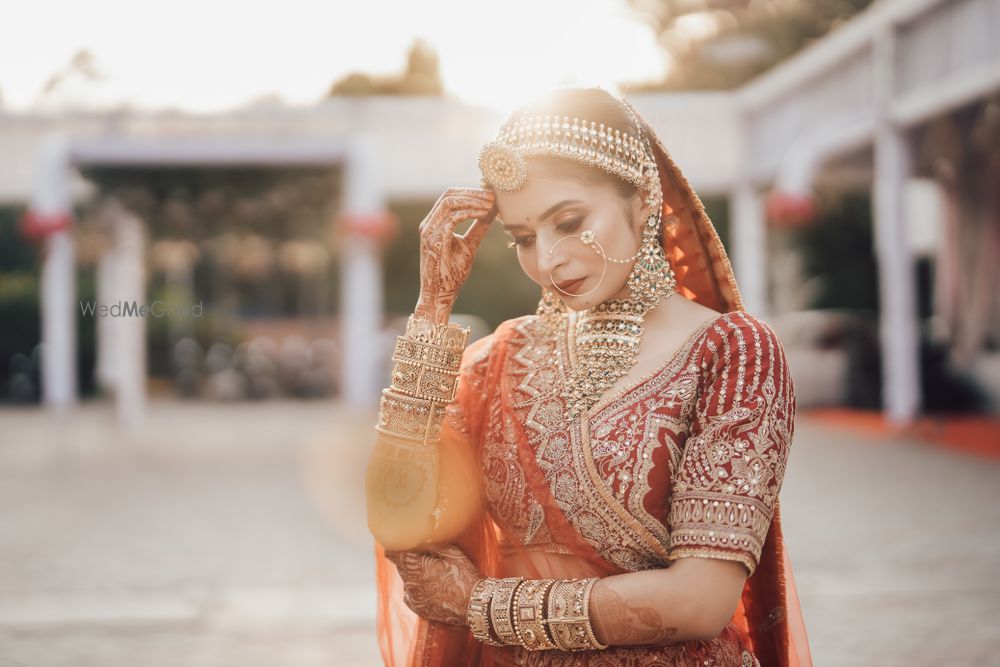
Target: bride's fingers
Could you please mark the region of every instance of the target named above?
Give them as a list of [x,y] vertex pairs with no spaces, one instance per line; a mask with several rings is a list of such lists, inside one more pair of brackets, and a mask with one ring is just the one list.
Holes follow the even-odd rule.
[[465,217],[478,217],[484,214],[490,210],[492,204],[485,202],[464,199],[445,202],[436,207],[421,224],[419,230],[422,235],[431,227],[435,227],[444,222],[452,215],[458,212],[463,212],[469,214]]
[[496,216],[495,208],[484,216],[476,219],[464,235],[458,237],[466,242],[470,250],[475,251],[482,240],[488,232],[492,222]]
[[447,194],[468,194],[476,196],[492,196],[493,194],[491,190],[479,188],[459,187],[451,187],[444,192]]
[[460,198],[473,198],[492,203],[495,199],[495,193],[486,190],[470,188],[451,188],[444,193],[441,199]]
[[495,203],[492,198],[463,195],[451,195],[438,200],[432,208],[432,212],[437,211],[445,210],[458,207],[490,207]]
[[443,211],[441,215],[431,222],[432,227],[426,228],[425,232],[426,238],[433,238],[436,240],[440,238],[446,239],[454,233],[454,229],[457,225],[465,220],[479,218],[488,214],[490,207],[451,208]]
[[478,218],[487,214],[481,209],[466,209],[455,211],[432,223],[433,227],[425,228],[421,235],[421,243],[434,245],[446,246],[449,239],[449,235],[453,235],[454,229],[458,224],[465,220]]

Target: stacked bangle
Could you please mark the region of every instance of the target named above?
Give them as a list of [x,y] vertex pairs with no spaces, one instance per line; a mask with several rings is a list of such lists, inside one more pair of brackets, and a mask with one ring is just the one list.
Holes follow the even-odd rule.
[[467,620],[474,638],[485,644],[496,646],[504,645],[494,637],[491,630],[488,616],[491,598],[500,580],[492,578],[482,578],[476,583],[471,594],[467,616]]
[[446,406],[455,400],[462,358],[471,329],[452,323],[440,324],[410,315],[404,335],[398,336],[392,357],[394,363],[391,386],[383,390],[376,430],[390,436],[423,444],[439,439]]
[[589,614],[589,602],[593,588],[598,578],[563,580],[558,581],[549,595],[547,607],[547,616],[549,629],[556,644],[564,651],[588,650],[594,648],[603,649],[608,647],[599,642],[593,632]]
[[529,651],[556,649],[567,652],[605,649],[609,646],[599,642],[592,629],[589,612],[589,598],[598,578],[525,580],[519,576],[505,579],[483,578],[475,584],[468,608],[467,618],[474,638],[491,645],[518,645]]
[[518,590],[514,605],[513,614],[515,633],[519,644],[528,650],[541,650],[558,648],[552,640],[546,627],[545,608],[545,597],[556,580],[548,579],[526,581]]
[[382,390],[378,420],[375,426],[377,431],[398,438],[423,443],[435,441],[440,438],[440,430],[444,417],[446,404],[418,399],[393,391],[391,387]]
[[519,644],[511,613],[511,608],[517,589],[525,579],[518,577],[501,579],[493,593],[490,603],[489,618],[492,629],[495,635],[502,644],[509,645]]

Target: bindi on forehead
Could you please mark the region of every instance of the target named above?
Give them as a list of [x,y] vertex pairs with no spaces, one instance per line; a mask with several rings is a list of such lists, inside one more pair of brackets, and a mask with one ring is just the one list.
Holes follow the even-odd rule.
[[[567,199],[556,203],[545,210],[539,218],[539,222],[544,221],[566,206],[583,203],[580,199]],[[505,231],[526,227],[528,225],[516,224],[512,224],[508,225],[502,222]],[[524,220],[525,224],[531,222],[531,216],[525,216]]]

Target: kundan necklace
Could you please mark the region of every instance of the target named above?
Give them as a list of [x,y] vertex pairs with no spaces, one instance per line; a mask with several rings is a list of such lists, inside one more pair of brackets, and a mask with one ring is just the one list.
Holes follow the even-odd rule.
[[[575,325],[574,348],[576,361],[562,394],[567,406],[567,417],[572,420],[586,413],[609,388],[635,365],[639,344],[643,335],[645,316],[660,302],[676,293],[676,277],[659,241],[661,226],[661,209],[657,201],[643,229],[643,238],[639,253],[626,282],[631,296],[627,299],[610,299],[580,313]],[[671,215],[672,223],[677,219]]]

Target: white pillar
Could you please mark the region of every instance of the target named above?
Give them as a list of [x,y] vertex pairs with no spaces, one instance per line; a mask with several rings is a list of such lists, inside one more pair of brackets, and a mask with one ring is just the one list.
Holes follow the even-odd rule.
[[907,232],[904,197],[904,185],[911,172],[911,158],[904,130],[890,122],[887,111],[893,88],[893,41],[891,31],[876,38],[876,92],[881,102],[881,114],[875,132],[875,165],[873,207],[875,251],[878,263],[880,308],[880,335],[883,378],[882,394],[885,414],[890,423],[901,426],[912,421],[921,408],[918,325],[915,272]]
[[[383,312],[383,290],[379,249],[374,239],[356,234],[346,234],[341,253],[341,296],[340,323],[342,346],[342,391],[344,400],[357,407],[371,409],[377,406],[378,398],[385,381],[381,374],[380,344]],[[377,216],[384,213],[384,204],[378,182],[375,150],[370,138],[358,137],[349,151],[345,172],[345,199],[343,215],[348,216]]]
[[[43,405],[61,411],[77,404],[76,307],[74,300],[76,293],[74,244],[71,229],[64,229],[48,236],[44,241],[44,258],[41,273],[41,330],[42,352],[41,367]],[[43,144],[38,160],[31,206],[32,213],[42,218],[57,219],[71,214],[71,202],[68,173],[69,168],[66,143],[62,137],[53,136]]]
[[[115,392],[117,365],[118,346],[115,336],[118,330],[111,318],[101,316],[95,312],[95,342],[96,350],[95,375],[98,386],[105,392],[111,393]],[[107,228],[112,242],[98,260],[96,271],[96,301],[98,305],[110,305],[117,297],[117,271],[118,249],[114,241],[114,231],[113,220],[105,218],[101,221]]]
[[126,308],[146,306],[145,241],[143,221],[117,201],[110,200],[107,211],[112,223],[115,250],[113,294],[109,306],[121,303],[122,307],[120,314],[109,318],[115,348],[111,350],[117,419],[119,426],[127,430],[141,426],[144,421],[147,401],[146,392],[147,371],[146,336],[146,317],[130,312],[126,312]]
[[72,407],[77,403],[76,309],[78,305],[73,302],[76,293],[74,244],[71,231],[65,230],[52,235],[45,240],[46,252],[41,275],[42,372],[43,402],[47,407],[62,410]]
[[875,189],[874,196],[875,244],[878,261],[880,306],[881,316],[879,325],[882,354],[883,384],[883,399],[886,415],[890,422],[901,425],[911,422],[918,412],[921,403],[915,273],[907,237],[903,190],[911,165],[903,130],[886,125],[877,130],[875,145]]
[[730,226],[730,233],[733,240],[733,268],[746,310],[761,317],[766,317],[770,311],[767,295],[767,232],[765,222],[763,199],[751,182],[744,181],[738,184],[730,196],[732,214]]

